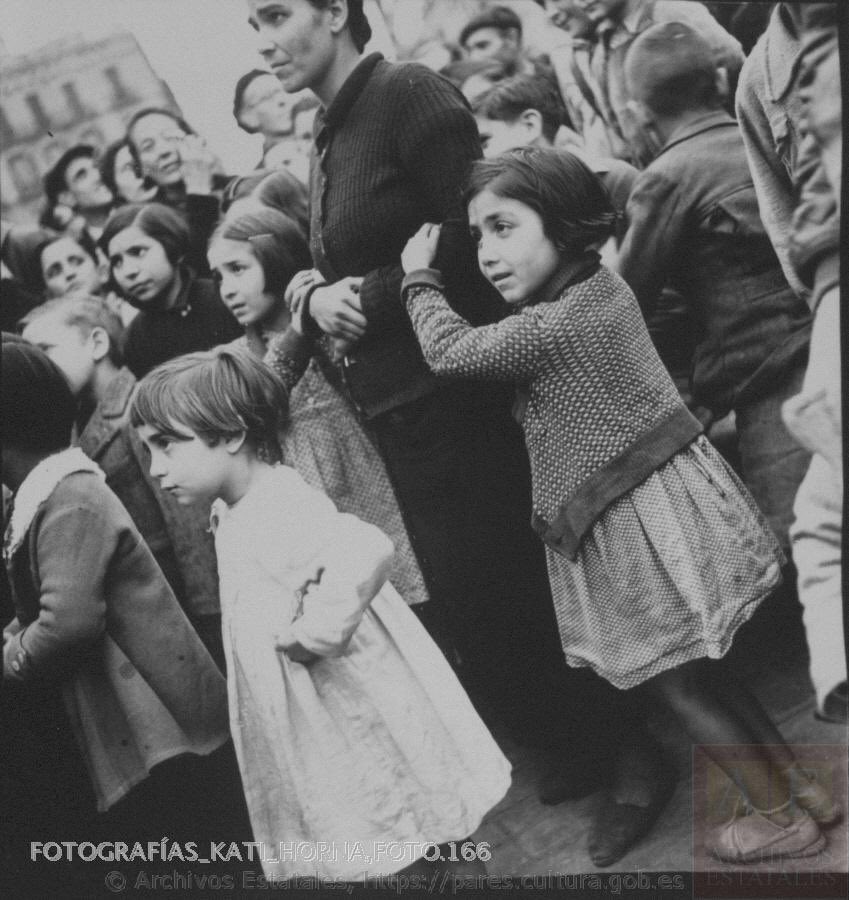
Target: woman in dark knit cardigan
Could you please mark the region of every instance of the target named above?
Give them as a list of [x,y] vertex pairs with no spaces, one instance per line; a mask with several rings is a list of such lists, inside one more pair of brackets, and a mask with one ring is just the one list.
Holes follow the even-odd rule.
[[[383,456],[433,600],[421,612],[426,625],[460,656],[462,677],[472,696],[497,709],[519,733],[544,741],[564,766],[574,764],[580,791],[593,788],[589,774],[611,739],[596,732],[618,696],[595,679],[566,670],[558,643],[542,554],[530,527],[528,465],[519,430],[509,414],[510,398],[499,388],[434,377],[426,365],[401,300],[401,250],[425,220],[446,222],[438,260],[452,301],[467,319],[480,325],[502,315],[502,304],[480,276],[462,202],[462,186],[469,166],[481,153],[475,122],[464,99],[449,82],[420,65],[388,63],[380,54],[362,55],[371,32],[359,0],[248,0],[251,24],[260,34],[260,53],[289,93],[309,88],[323,104],[316,115],[310,185],[312,219],[310,241],[314,264],[326,282],[310,289],[306,321],[340,368],[347,390]],[[607,846],[598,856],[607,863],[625,850]],[[550,800],[566,799],[562,783],[548,795]]]

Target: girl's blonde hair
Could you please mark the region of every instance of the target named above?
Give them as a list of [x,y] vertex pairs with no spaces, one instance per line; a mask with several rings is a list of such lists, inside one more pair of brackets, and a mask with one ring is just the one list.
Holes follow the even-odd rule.
[[270,463],[281,460],[280,436],[288,421],[288,397],[284,383],[272,370],[246,350],[225,346],[208,351],[184,355],[157,366],[140,381],[133,399],[130,415],[133,427],[147,425],[164,435],[180,440],[186,436],[178,430],[182,425],[214,447],[220,440],[245,434],[248,443]]

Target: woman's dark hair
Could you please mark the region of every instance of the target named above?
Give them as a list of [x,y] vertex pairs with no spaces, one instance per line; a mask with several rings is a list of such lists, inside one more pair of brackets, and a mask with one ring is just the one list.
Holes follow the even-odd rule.
[[467,206],[476,195],[487,189],[502,197],[518,201],[533,209],[542,219],[545,234],[561,252],[575,252],[584,250],[590,245],[608,238],[613,234],[617,216],[607,191],[596,175],[577,156],[568,152],[529,146],[509,151],[495,158],[474,162],[463,200]]
[[288,397],[284,383],[272,369],[247,351],[223,345],[208,351],[183,355],[157,366],[140,381],[130,409],[130,421],[135,428],[146,424],[164,435],[183,441],[187,438],[178,428],[189,429],[213,447],[222,439],[245,434],[247,440],[271,462],[279,461],[282,457],[279,440],[288,420]]
[[[357,51],[361,52],[372,36],[372,30],[363,9],[363,0],[347,0],[348,14],[347,25]],[[322,10],[327,9],[330,0],[308,0],[317,9]]]
[[218,239],[248,242],[264,271],[266,291],[282,298],[289,281],[299,270],[311,268],[312,262],[308,246],[300,228],[293,219],[274,209],[269,208],[243,213],[225,221],[216,229],[210,241],[210,246]]
[[[131,151],[131,155],[133,151],[127,138],[122,138],[109,145],[104,151],[100,157],[99,162],[99,169],[102,181],[112,192],[113,196],[119,202],[127,198],[121,197],[115,178],[115,162],[118,154],[122,148],[126,147]],[[138,173],[138,166],[136,161],[136,169]]]
[[67,448],[71,441],[71,432],[77,410],[76,403],[68,383],[61,371],[43,351],[18,336],[2,332],[2,390],[0,394],[0,409],[6,441],[12,446],[36,453],[53,453]]
[[185,134],[196,135],[196,130],[189,125],[181,116],[169,109],[157,107],[146,107],[133,114],[128,123],[126,129],[126,138],[131,149],[135,154],[135,148],[131,136],[132,130],[139,120],[151,115],[160,115],[172,119]]
[[185,220],[178,212],[163,204],[152,202],[128,204],[115,210],[108,218],[98,244],[108,258],[109,254],[109,243],[122,230],[134,226],[162,245],[169,261],[172,265],[177,266],[189,252],[190,246],[189,228]]

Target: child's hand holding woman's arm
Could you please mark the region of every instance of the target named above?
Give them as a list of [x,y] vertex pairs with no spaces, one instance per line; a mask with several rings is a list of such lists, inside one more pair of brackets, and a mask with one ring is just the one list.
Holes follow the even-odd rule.
[[426,222],[408,241],[401,255],[401,264],[406,274],[431,267],[435,258],[441,229],[441,225]]

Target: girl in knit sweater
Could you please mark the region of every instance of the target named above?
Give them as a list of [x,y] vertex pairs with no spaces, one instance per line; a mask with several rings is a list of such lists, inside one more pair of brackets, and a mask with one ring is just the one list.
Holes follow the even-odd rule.
[[439,271],[432,269],[440,226],[425,224],[408,243],[403,254],[405,303],[428,363],[437,375],[515,381],[533,479],[534,526],[546,545],[548,569],[564,651],[570,666],[590,666],[620,689],[648,684],[672,707],[697,743],[736,745],[758,760],[746,779],[736,779],[754,813],[729,823],[716,834],[712,851],[723,860],[748,861],[764,857],[813,855],[826,844],[817,824],[835,817],[819,786],[800,776],[792,753],[753,696],[710,661],[726,655],[736,631],[780,582],[781,552],[752,499],[686,409],[652,345],[632,292],[620,278],[602,266],[593,248],[608,237],[616,219],[605,191],[593,174],[575,156],[537,148],[523,148],[474,166],[466,198],[481,271],[515,312],[497,324],[475,328],[453,311],[444,298]]

